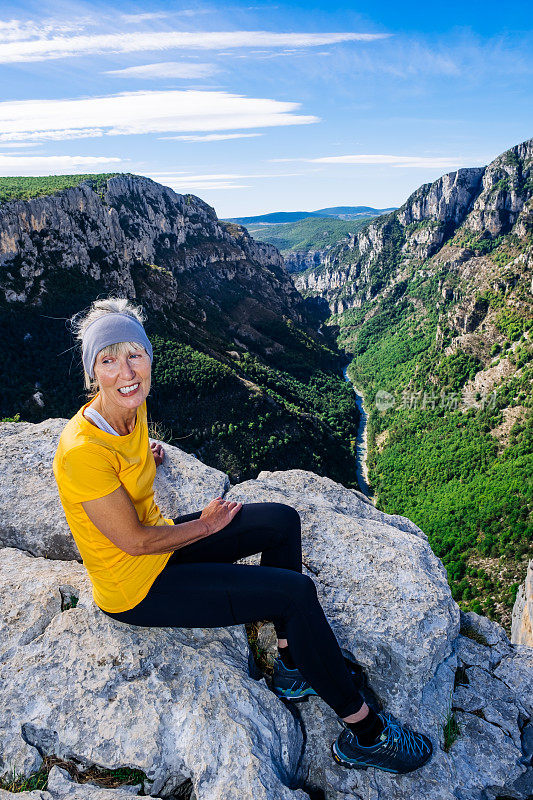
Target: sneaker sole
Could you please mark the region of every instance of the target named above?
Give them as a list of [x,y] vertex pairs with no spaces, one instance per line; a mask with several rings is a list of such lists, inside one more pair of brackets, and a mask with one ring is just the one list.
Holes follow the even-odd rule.
[[303,702],[308,701],[310,696],[316,696],[316,692],[310,692],[305,694],[295,695],[289,695],[279,694],[274,691],[274,693],[279,699],[286,700],[290,702]]
[[336,763],[344,767],[353,768],[361,770],[367,770],[369,765],[359,763],[346,760],[338,754],[336,747],[336,742],[333,742],[331,746],[331,751],[334,759]]
[[407,774],[410,772],[415,771],[425,765],[430,759],[432,755],[432,751],[426,760],[413,770],[395,770],[374,764],[366,764],[348,760],[339,753],[336,746],[336,741],[334,741],[331,746],[331,751],[335,762],[342,766],[361,770],[365,770],[370,767],[394,774]]

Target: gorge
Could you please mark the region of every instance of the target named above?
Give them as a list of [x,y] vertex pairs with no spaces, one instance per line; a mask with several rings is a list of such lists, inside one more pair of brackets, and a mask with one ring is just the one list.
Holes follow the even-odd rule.
[[369,223],[351,239],[330,248],[318,268],[312,267],[292,276],[297,287],[307,299],[327,305],[330,314],[322,329],[332,328],[338,343],[352,359],[350,370],[368,405],[369,474],[378,507],[391,512],[400,509],[425,530],[436,553],[445,561],[454,595],[463,608],[490,614],[510,629],[512,604],[532,554],[533,529],[531,525],[533,425],[531,410],[532,358],[533,212],[533,139],[507,150],[486,167],[459,169],[417,189],[400,208]]
[[[532,141],[513,147],[487,167],[456,171],[420,188],[403,205],[327,251],[325,266],[290,276],[276,247],[254,240],[241,225],[221,222],[208,204],[135,175],[59,176],[55,179],[0,179],[0,342],[6,357],[1,361],[0,484],[0,692],[5,713],[0,723],[0,775],[46,776],[27,800],[105,800],[141,796],[198,800],[349,800],[528,800],[533,790],[533,650],[526,643],[531,630],[531,407]],[[218,495],[243,502],[272,501],[291,503],[301,514],[305,572],[312,577],[338,639],[357,661],[382,705],[430,734],[437,754],[427,767],[404,778],[343,770],[332,761],[328,748],[339,723],[319,697],[300,710],[286,708],[250,670],[252,643],[242,626],[219,629],[132,630],[97,613],[87,576],[59,506],[51,469],[52,455],[65,422],[83,403],[81,367],[65,322],[96,296],[120,293],[143,305],[155,354],[151,436],[166,443],[168,460],[156,476],[156,499],[169,517],[195,510]],[[368,433],[368,468],[376,504],[360,492],[355,455],[362,431]],[[107,770],[130,770],[128,783],[118,788],[97,786],[94,775]],[[272,627],[262,620],[255,644],[267,661],[271,654]],[[513,627],[521,641],[509,639],[513,601],[523,578]],[[367,426],[356,410],[364,395]],[[0,787],[0,800],[13,799]]]

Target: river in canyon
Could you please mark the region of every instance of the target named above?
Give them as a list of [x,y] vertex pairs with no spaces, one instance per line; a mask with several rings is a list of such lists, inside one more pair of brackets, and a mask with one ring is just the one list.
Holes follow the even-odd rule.
[[348,376],[348,367],[343,368],[343,375],[346,381],[351,383],[355,394],[356,404],[359,411],[359,422],[356,439],[356,475],[361,492],[373,502],[373,493],[368,480],[367,453],[367,420],[368,416],[364,406],[364,401],[363,396],[358,390],[356,386],[350,380]]
[[[359,421],[356,438],[356,476],[361,491],[370,501],[374,502],[373,492],[369,484],[368,477],[367,454],[367,420],[368,416],[364,406],[364,400],[362,394],[348,377],[348,366],[343,368],[343,376],[346,381],[352,384],[356,399],[356,403],[359,413]],[[317,329],[318,334],[324,335],[321,329],[323,324],[322,322]]]

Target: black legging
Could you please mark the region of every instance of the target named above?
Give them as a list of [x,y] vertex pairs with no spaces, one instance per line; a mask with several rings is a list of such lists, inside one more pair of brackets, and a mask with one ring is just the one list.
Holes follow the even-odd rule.
[[[152,585],[146,597],[132,609],[119,613],[106,613],[113,618],[129,624],[150,627],[222,627],[262,620],[273,620],[278,638],[287,638],[292,656],[302,675],[333,710],[343,718],[361,709],[363,700],[352,679],[335,636],[321,607],[313,580],[302,573],[301,533],[300,518],[297,510],[287,504],[272,502],[245,503],[228,525],[219,531],[176,550]],[[260,565],[234,564],[236,560],[262,552]],[[199,518],[201,510],[175,518],[175,524]]]

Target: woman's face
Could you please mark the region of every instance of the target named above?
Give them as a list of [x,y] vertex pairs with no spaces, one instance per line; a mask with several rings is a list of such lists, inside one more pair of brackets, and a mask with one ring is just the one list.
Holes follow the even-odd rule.
[[121,409],[130,411],[139,407],[148,396],[151,384],[151,364],[150,357],[142,346],[128,347],[125,352],[115,355],[106,354],[104,350],[100,351],[96,358],[94,366],[94,374],[98,382],[102,400],[106,405],[110,404]]

